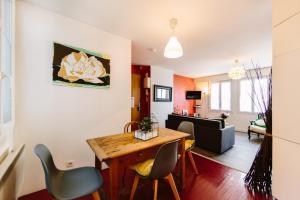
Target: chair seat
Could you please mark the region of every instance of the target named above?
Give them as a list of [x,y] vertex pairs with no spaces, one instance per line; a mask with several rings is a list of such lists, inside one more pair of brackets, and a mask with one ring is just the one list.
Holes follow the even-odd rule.
[[130,167],[133,170],[140,175],[145,177],[149,176],[150,173],[154,162],[154,159],[149,159],[147,160],[146,160],[135,165]]
[[53,186],[53,194],[56,199],[64,200],[77,198],[94,192],[98,190],[101,186],[103,182],[103,181],[102,177],[98,171],[98,170],[93,167],[81,167],[83,168],[79,168],[65,171],[61,171],[53,177],[52,188]]
[[186,140],[185,143],[185,150],[189,150],[190,149],[194,146],[195,142],[195,140]]
[[265,134],[266,132],[266,128],[265,128],[258,126],[254,125],[250,125],[249,127],[249,131],[250,129],[251,131],[256,133]]
[[[141,162],[135,165],[130,167],[133,170],[137,173],[142,176],[149,176],[150,173],[154,162],[154,159],[148,159],[148,160]],[[192,148],[195,142],[195,140],[186,140],[185,143],[185,150],[188,150]],[[178,158],[179,157],[182,155],[178,154]]]
[[262,128],[266,128],[266,125],[264,120],[262,119],[258,119],[256,120],[255,120],[253,125],[258,126]]

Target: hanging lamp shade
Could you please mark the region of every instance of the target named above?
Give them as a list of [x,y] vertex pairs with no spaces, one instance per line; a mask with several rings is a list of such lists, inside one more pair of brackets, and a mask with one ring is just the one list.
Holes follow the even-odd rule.
[[228,73],[228,75],[231,79],[238,80],[244,78],[246,74],[245,68],[241,65],[238,64],[238,60],[236,60],[235,63],[236,64],[232,67]]
[[168,58],[177,58],[182,56],[183,54],[183,50],[181,45],[178,40],[176,36],[171,36],[165,48],[164,52],[164,56]]
[[174,36],[175,29],[177,25],[177,20],[176,18],[172,18],[169,23],[170,23],[170,28],[172,29],[173,33],[174,34],[170,37],[168,42],[166,46],[165,45],[164,56],[167,58],[178,58],[182,56],[183,54],[183,50],[181,45],[178,40],[176,36]]

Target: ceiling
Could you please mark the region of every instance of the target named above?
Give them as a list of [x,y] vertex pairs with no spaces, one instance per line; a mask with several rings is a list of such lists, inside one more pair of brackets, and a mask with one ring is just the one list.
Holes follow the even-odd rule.
[[[172,69],[178,74],[193,77],[197,77],[223,73],[227,73],[236,58],[247,67],[251,67],[250,62],[251,60],[263,67],[272,65],[272,25],[271,0],[26,0],[47,9],[81,21],[97,27],[108,32],[119,35],[132,40],[132,62],[135,64],[154,65]],[[184,53],[183,57],[175,59],[168,59],[163,56],[164,48],[171,34],[171,30],[169,27],[169,19],[176,17],[178,20],[178,25],[176,29],[175,34],[182,45]]]

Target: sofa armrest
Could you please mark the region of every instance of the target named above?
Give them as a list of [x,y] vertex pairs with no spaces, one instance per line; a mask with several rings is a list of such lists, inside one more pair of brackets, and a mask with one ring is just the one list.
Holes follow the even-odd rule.
[[222,153],[231,147],[235,144],[235,127],[233,126],[226,126],[225,128],[221,129],[222,138],[221,145],[220,153]]
[[228,131],[233,131],[234,133],[235,129],[235,126],[231,125],[226,125],[228,126],[224,126],[226,127],[220,130],[225,131],[227,132]]

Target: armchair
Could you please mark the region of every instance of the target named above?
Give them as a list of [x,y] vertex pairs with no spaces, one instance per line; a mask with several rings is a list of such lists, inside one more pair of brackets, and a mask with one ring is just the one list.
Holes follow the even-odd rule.
[[258,139],[259,137],[259,135],[264,135],[266,132],[266,126],[264,120],[264,114],[258,114],[258,116],[256,120],[254,120],[250,121],[250,125],[248,127],[248,137],[249,141],[251,138],[251,134],[252,132],[257,134]]

